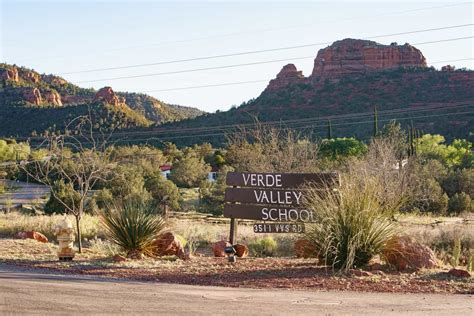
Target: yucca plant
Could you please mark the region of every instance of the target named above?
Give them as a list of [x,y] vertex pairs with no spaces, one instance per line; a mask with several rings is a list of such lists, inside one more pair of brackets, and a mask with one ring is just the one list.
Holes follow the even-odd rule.
[[135,257],[143,255],[152,256],[153,252],[155,238],[165,229],[165,221],[158,215],[156,215],[156,205],[152,203],[139,201],[127,201],[120,203],[116,203],[109,205],[99,213],[102,225],[105,230],[106,234],[111,241],[127,252],[127,256],[131,257]]
[[365,185],[346,183],[338,190],[334,190],[328,187],[321,188],[309,187],[306,207],[314,212],[314,223],[307,225],[305,236],[313,246],[316,256],[325,264],[340,270],[345,270],[355,267],[360,267],[368,263],[373,256],[381,253],[386,243],[397,231],[396,224],[390,220],[391,211],[383,209],[377,197],[377,186],[365,182]]
[[454,241],[453,251],[452,252],[452,256],[450,260],[450,264],[451,264],[453,268],[455,268],[459,265],[459,261],[461,256],[461,239],[460,237],[456,237]]

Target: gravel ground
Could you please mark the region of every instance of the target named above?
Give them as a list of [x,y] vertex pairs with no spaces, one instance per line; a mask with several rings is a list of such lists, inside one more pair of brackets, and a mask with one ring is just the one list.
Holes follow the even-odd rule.
[[380,271],[363,272],[363,277],[358,270],[345,274],[336,274],[324,267],[317,266],[317,262],[312,259],[282,258],[248,258],[240,259],[234,264],[228,263],[225,258],[215,258],[206,256],[194,257],[188,261],[178,260],[174,257],[116,262],[102,254],[86,249],[85,253],[77,256],[73,262],[64,263],[58,262],[55,253],[55,246],[51,244],[44,244],[31,240],[0,239],[0,262],[11,264],[21,267],[50,271],[63,274],[73,274],[135,280],[197,285],[255,288],[285,288],[292,289],[353,291],[403,293],[437,293],[474,294],[474,278],[460,279],[446,275],[448,269],[426,270],[408,273],[401,273],[387,269]]

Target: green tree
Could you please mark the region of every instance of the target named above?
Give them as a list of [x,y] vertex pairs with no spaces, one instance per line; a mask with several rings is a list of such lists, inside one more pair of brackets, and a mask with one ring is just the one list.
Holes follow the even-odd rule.
[[472,143],[466,140],[458,139],[454,140],[451,145],[446,145],[444,136],[438,135],[434,135],[426,134],[417,140],[417,151],[419,155],[426,159],[436,159],[440,161],[448,167],[452,168],[463,167],[471,167],[474,160],[474,154],[472,151]]
[[473,212],[474,210],[474,206],[472,201],[469,195],[463,192],[459,193],[457,193],[454,195],[449,199],[448,210],[450,214],[458,214],[465,211],[468,212]]
[[173,169],[170,175],[170,178],[177,186],[189,188],[194,187],[198,187],[201,180],[204,180],[207,176],[211,169],[212,168],[203,161],[203,160],[196,157],[190,156],[185,156],[173,164]]
[[27,159],[30,154],[30,146],[25,143],[16,143],[16,141],[8,141],[0,139],[0,161],[15,161],[20,160]]
[[51,188],[54,192],[50,197],[44,207],[44,212],[47,214],[64,214],[68,212],[68,209],[72,209],[76,205],[80,204],[80,194],[75,191],[71,183],[65,184],[63,180],[59,180],[54,183],[53,188]]
[[226,186],[227,188],[226,181],[227,173],[235,170],[229,166],[223,166],[219,171],[216,181],[212,182],[206,180],[202,181],[200,186],[201,204],[202,202],[201,209],[205,211],[205,212],[209,212],[215,215],[222,215],[223,213],[224,198],[225,192]]
[[146,180],[145,185],[146,189],[150,192],[153,199],[162,204],[164,208],[171,208],[171,210],[176,211],[180,209],[179,198],[180,198],[179,191],[177,187],[173,182],[166,179],[160,174],[156,174]]
[[367,146],[360,141],[354,138],[334,138],[332,139],[328,139],[323,141],[320,146],[320,156],[328,158],[334,160],[341,158],[354,157],[360,157],[364,155],[367,151]]

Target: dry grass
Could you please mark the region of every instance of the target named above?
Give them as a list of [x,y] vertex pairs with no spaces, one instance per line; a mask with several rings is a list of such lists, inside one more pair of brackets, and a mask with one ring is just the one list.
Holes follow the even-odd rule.
[[[36,231],[40,232],[50,239],[54,239],[54,227],[63,217],[63,215],[43,215],[31,216],[25,215],[15,212],[4,214],[0,214],[0,237],[10,237],[21,231]],[[93,239],[97,237],[103,237],[103,235],[100,231],[99,226],[99,221],[98,217],[86,214],[85,214],[81,221],[82,235],[85,240]],[[74,223],[74,218],[70,216],[70,220]]]
[[[413,236],[418,240],[436,250],[440,259],[444,261],[451,253],[455,238],[459,236],[462,242],[464,257],[470,252],[474,252],[474,221],[463,221],[463,218],[453,217],[440,217],[409,215],[402,215],[397,218],[401,225],[402,230],[406,233]],[[197,219],[181,219],[171,218],[168,223],[168,229],[184,237],[192,247],[202,249],[209,249],[211,243],[228,238],[229,230],[229,224],[215,224]],[[50,239],[54,241],[53,228],[62,217],[61,215],[45,216],[28,216],[13,212],[6,214],[0,213],[0,237],[5,238],[11,237],[20,231],[36,230],[44,234]],[[238,224],[237,243],[249,244],[270,235],[277,241],[277,249],[274,256],[283,257],[293,256],[293,242],[300,235],[286,234],[255,234],[250,224]],[[91,251],[109,256],[116,254],[118,250],[105,240],[104,235],[100,228],[98,218],[90,215],[85,215],[82,221],[83,237],[87,240],[85,244]]]

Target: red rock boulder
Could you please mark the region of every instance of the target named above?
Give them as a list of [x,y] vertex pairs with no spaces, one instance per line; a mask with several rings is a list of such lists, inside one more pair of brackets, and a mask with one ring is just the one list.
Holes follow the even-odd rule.
[[471,275],[468,271],[461,269],[452,268],[452,269],[448,271],[448,273],[451,277],[452,276],[460,278],[470,278],[471,276]]
[[211,247],[214,255],[216,257],[226,257],[225,248],[231,246],[231,244],[224,240],[221,240],[221,241],[214,243],[213,243]]
[[111,87],[104,87],[99,90],[94,97],[93,101],[103,101],[107,103],[112,105],[117,106],[124,101],[123,98],[119,98],[112,89]]
[[44,98],[47,103],[51,105],[60,106],[62,106],[63,105],[60,94],[58,92],[54,91],[47,91],[45,92],[44,93]]
[[409,236],[394,236],[388,241],[384,250],[383,255],[387,263],[396,267],[400,271],[407,269],[435,268],[437,264],[437,261],[434,253],[430,248],[419,243]]
[[26,88],[24,89],[23,90],[23,96],[26,101],[35,105],[39,105],[42,104],[43,101],[41,93],[39,89],[37,88]]
[[42,234],[38,232],[32,231],[29,231],[25,232],[18,232],[15,237],[21,239],[33,239],[43,243],[47,243],[48,241],[47,237]]
[[34,83],[38,83],[40,79],[40,77],[37,73],[29,71],[25,75],[25,79]]
[[14,68],[10,68],[4,69],[4,70],[1,74],[1,78],[5,80],[9,80],[11,81],[18,82],[19,80],[18,72],[17,68],[13,67]]
[[248,256],[249,252],[249,250],[247,246],[242,244],[237,244],[233,246],[236,252],[236,256],[241,258],[246,257]]
[[314,246],[306,239],[301,238],[297,240],[296,240],[294,244],[294,249],[295,255],[299,258],[309,258],[314,257],[316,256]]
[[184,251],[183,246],[179,239],[176,235],[171,232],[167,232],[157,237],[155,241],[155,254],[159,256],[168,256],[175,255],[179,257],[184,257]]

